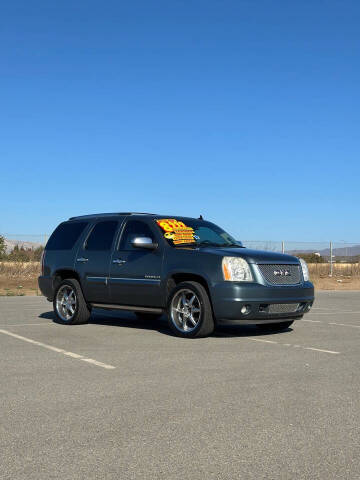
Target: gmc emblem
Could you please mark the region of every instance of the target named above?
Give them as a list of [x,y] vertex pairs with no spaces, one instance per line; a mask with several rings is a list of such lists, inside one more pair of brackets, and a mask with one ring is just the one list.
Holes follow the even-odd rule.
[[281,269],[280,269],[278,270],[274,270],[274,276],[291,276],[291,274],[290,270],[284,269],[285,270]]

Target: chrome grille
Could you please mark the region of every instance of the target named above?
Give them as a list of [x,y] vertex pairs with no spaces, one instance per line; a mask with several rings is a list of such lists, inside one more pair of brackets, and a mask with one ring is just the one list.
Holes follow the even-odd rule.
[[301,278],[300,265],[292,264],[258,264],[258,267],[262,275],[267,282],[273,285],[293,285],[301,283]]
[[268,313],[275,313],[273,314],[282,313],[293,313],[297,311],[299,306],[299,303],[292,303],[290,304],[270,304],[268,308]]

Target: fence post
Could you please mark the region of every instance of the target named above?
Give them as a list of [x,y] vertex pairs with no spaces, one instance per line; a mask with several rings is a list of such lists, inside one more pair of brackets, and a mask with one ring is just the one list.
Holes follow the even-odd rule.
[[285,251],[285,245],[283,240],[282,242],[282,252],[284,255]]
[[333,248],[332,241],[330,241],[330,271],[329,276],[332,277],[333,273]]

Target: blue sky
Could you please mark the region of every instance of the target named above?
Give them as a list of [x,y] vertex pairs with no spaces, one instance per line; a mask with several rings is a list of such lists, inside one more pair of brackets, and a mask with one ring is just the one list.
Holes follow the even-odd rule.
[[0,231],[14,233],[48,233],[61,221],[73,215],[105,211],[144,211],[204,217],[219,224],[239,238],[255,239],[326,240],[360,241],[359,202],[360,179],[359,144],[360,122],[360,3],[356,1],[195,1],[176,0],[152,1],[14,1],[2,3],[0,22],[0,180]]

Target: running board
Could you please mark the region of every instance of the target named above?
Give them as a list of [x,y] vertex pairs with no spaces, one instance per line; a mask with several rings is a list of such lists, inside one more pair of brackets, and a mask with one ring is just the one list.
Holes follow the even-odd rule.
[[162,314],[164,310],[160,308],[148,307],[133,306],[127,305],[107,304],[95,303],[91,303],[91,306],[95,308],[105,309],[116,310],[123,310],[132,311],[145,312]]

